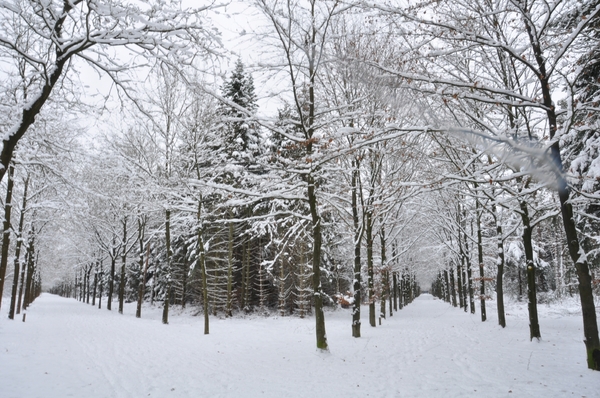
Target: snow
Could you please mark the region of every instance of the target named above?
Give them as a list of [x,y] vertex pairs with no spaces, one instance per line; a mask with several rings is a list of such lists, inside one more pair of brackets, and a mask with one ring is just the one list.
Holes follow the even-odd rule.
[[507,303],[507,328],[499,328],[492,310],[495,302],[488,302],[489,321],[481,323],[478,315],[471,315],[427,295],[422,296],[374,329],[369,326],[364,307],[361,339],[351,338],[351,310],[328,311],[325,318],[330,352],[318,352],[315,347],[314,319],[291,317],[236,317],[232,319],[211,318],[211,335],[203,335],[203,316],[192,316],[198,310],[172,307],[169,326],[161,324],[161,307],[144,306],[141,319],[135,319],[135,304],[126,304],[124,315],[44,293],[28,310],[26,322],[7,320],[4,305],[0,322],[0,394],[3,398],[62,397],[435,397],[597,397],[600,390],[600,373],[586,368],[580,310],[574,305],[539,306],[542,341],[530,341],[525,304]]

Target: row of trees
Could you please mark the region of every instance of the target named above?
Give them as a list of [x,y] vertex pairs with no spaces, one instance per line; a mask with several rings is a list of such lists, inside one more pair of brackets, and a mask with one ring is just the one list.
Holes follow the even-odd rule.
[[[352,335],[361,337],[361,303],[369,303],[369,325],[376,326],[376,301],[382,317],[391,298],[418,294],[418,284],[434,282],[435,293],[474,313],[477,299],[485,322],[489,301],[495,293],[499,323],[505,327],[503,300],[505,289],[528,298],[531,339],[541,336],[536,310],[539,291],[552,290],[558,296],[578,290],[582,308],[588,368],[600,369],[600,348],[594,299],[599,264],[598,219],[599,182],[596,75],[600,4],[596,1],[477,0],[418,3],[409,6],[314,0],[282,4],[276,1],[258,0],[253,4],[261,17],[256,37],[264,51],[262,67],[281,90],[281,106],[276,117],[260,116],[253,79],[240,60],[219,91],[207,82],[205,60],[216,55],[216,39],[199,21],[203,11],[145,10],[123,5],[120,13],[80,1],[59,6],[31,2],[22,9],[0,6],[18,22],[27,15],[39,22],[45,41],[25,42],[16,23],[2,44],[2,55],[14,68],[10,98],[2,163],[8,171],[12,160],[18,173],[31,173],[43,193],[29,219],[31,236],[47,231],[41,245],[58,247],[38,262],[64,264],[64,273],[56,279],[55,291],[84,298],[108,295],[107,309],[117,297],[120,311],[127,300],[148,300],[161,300],[165,324],[172,304],[201,303],[208,334],[210,314],[278,308],[281,313],[315,314],[317,348],[328,349],[323,306],[338,301],[352,305]],[[112,114],[103,135],[90,150],[61,136],[51,114],[66,114],[51,94],[62,76],[71,76],[71,58],[79,58],[110,77],[125,99],[119,119]],[[134,58],[149,77],[135,91],[122,76],[133,68],[106,63],[118,46],[135,46],[146,58]],[[10,236],[22,236],[11,224],[11,199],[7,193],[3,251],[11,251]],[[58,152],[72,159],[32,161],[31,147],[41,148],[36,157]],[[96,15],[91,25],[68,15]],[[142,27],[131,21],[140,13],[147,16]],[[31,142],[22,141],[25,130],[31,130]],[[68,92],[72,79],[57,86]]]

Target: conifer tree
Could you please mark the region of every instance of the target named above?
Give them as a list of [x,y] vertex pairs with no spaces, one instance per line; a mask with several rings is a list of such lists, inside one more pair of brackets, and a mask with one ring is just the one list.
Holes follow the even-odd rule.
[[258,126],[249,120],[249,115],[255,112],[257,108],[252,75],[245,72],[243,62],[238,58],[235,68],[228,81],[225,82],[222,88],[222,96],[233,104],[225,104],[222,109],[222,114],[224,117],[224,136],[223,149],[229,161],[233,160],[236,163],[248,166],[254,163],[256,158],[260,153],[261,143]]

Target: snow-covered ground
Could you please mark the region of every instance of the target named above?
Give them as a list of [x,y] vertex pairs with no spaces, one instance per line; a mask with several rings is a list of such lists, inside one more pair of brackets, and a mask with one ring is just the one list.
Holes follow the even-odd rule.
[[482,323],[479,315],[469,315],[425,294],[374,329],[368,326],[365,307],[363,315],[362,338],[351,338],[350,310],[338,310],[325,313],[330,353],[315,350],[314,319],[291,317],[211,318],[211,335],[203,335],[203,318],[172,308],[169,326],[160,322],[161,308],[145,307],[141,319],[135,319],[135,304],[128,304],[123,315],[44,293],[28,310],[26,322],[8,320],[4,301],[0,322],[0,398],[65,397],[424,397],[600,397],[600,373],[586,368],[580,313],[570,305],[539,306],[542,341],[530,342],[525,305],[508,305],[507,328],[497,326],[494,302],[488,302],[488,322]]

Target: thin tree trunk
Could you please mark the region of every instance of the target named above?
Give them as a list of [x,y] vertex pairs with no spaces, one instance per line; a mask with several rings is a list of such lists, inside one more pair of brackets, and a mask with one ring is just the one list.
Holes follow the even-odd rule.
[[353,296],[354,300],[353,304],[352,321],[352,336],[356,338],[361,337],[361,322],[360,320],[361,312],[360,308],[362,299],[361,290],[361,253],[362,229],[359,224],[358,201],[359,170],[360,164],[358,158],[353,160],[352,183],[352,210],[354,234],[354,267],[353,272],[354,276],[353,283]]
[[31,294],[33,278],[33,274],[35,265],[34,255],[35,257],[35,229],[32,223],[31,230],[29,240],[29,244],[27,249],[28,253],[27,260],[27,274],[26,278],[24,298],[23,303],[23,309],[27,309],[27,308],[31,302]]
[[368,287],[369,311],[369,322],[372,327],[376,327],[376,312],[375,303],[374,280],[373,248],[372,223],[372,214],[370,208],[365,215],[365,219],[367,254],[367,265]]
[[523,236],[522,236],[526,260],[527,285],[528,301],[528,307],[530,326],[530,339],[536,338],[540,339],[541,337],[537,309],[537,302],[535,276],[535,267],[533,255],[532,236],[532,229],[530,224],[530,220],[528,212],[527,203],[523,201],[519,201],[521,210],[520,214],[523,222]]
[[[463,291],[463,289],[462,272],[463,274],[461,262],[460,264],[458,261],[456,265],[457,279],[457,283],[459,302],[459,307],[464,309],[465,305]],[[461,261],[462,263],[462,255],[461,257]]]
[[480,279],[480,295],[481,317],[482,322],[485,322],[487,318],[486,310],[485,295],[486,295],[485,288],[485,281],[483,257],[482,230],[481,232],[481,217],[480,204],[478,200],[476,201],[477,215],[477,238],[478,256]]
[[393,272],[393,301],[394,311],[398,311],[398,289],[397,272]]
[[[14,265],[14,269],[13,282],[11,294],[11,300],[8,318],[10,319],[14,319],[17,291],[18,282],[20,269],[20,265],[19,261],[15,260]],[[19,298],[19,308],[20,306],[20,296]],[[20,312],[20,311],[16,313],[18,314]]]
[[[19,279],[19,274],[21,271],[20,256],[23,240],[24,218],[27,207],[27,202],[29,179],[29,173],[24,181],[24,189],[21,209],[20,211],[19,224],[17,232],[15,253],[13,282],[11,294],[11,300],[9,312],[9,318],[14,320],[15,308],[18,315],[20,312],[20,292],[17,298],[17,291]],[[12,178],[9,173],[10,178]]]
[[127,246],[127,216],[123,220],[123,230],[122,247],[121,258],[122,264],[120,272],[119,289],[118,297],[119,301],[119,307],[118,312],[123,315],[124,301],[125,288],[126,280],[126,268]]
[[320,279],[321,269],[320,265],[322,240],[321,229],[321,219],[318,213],[317,204],[317,200],[314,177],[311,173],[307,175],[308,192],[308,200],[310,209],[312,224],[313,246],[312,266],[313,270],[312,280],[313,282],[314,304],[316,327],[316,338],[317,348],[324,350],[328,350],[327,335],[326,337],[325,322],[323,308],[323,293]]
[[[226,311],[225,309],[226,317],[232,317],[232,303],[233,299],[232,295],[233,281],[233,249],[234,229],[233,222],[230,221],[228,225],[228,255],[227,294]],[[233,214],[230,208],[228,212],[230,220],[233,218]]]
[[209,334],[209,322],[208,299],[207,274],[205,259],[204,243],[202,234],[203,230],[202,221],[202,203],[200,198],[198,203],[197,224],[197,259],[196,268],[200,270],[201,274],[204,318],[204,335]]
[[455,285],[454,270],[454,268],[450,262],[449,274],[450,292],[452,305],[453,307],[457,307],[456,291]]
[[98,304],[98,309],[102,309],[102,299],[104,283],[103,276],[103,262],[101,259],[100,263],[99,280],[99,285]]
[[380,307],[380,318],[386,318],[386,304],[389,294],[389,274],[387,269],[385,248],[386,244],[385,239],[385,230],[382,222],[380,233],[381,258],[382,276]]
[[8,172],[7,189],[4,210],[3,232],[2,239],[2,246],[0,260],[0,307],[2,301],[8,260],[8,256],[10,243],[11,223],[12,199],[12,195],[14,183],[14,166],[11,162]]
[[144,258],[143,254],[144,250],[144,245],[143,241],[144,235],[142,232],[140,238],[140,270],[143,263],[143,272],[138,289],[138,298],[136,312],[136,317],[141,319],[141,312],[145,289],[146,280],[149,262],[150,252],[150,245],[148,242],[146,249],[146,254],[145,265],[144,262]]
[[92,306],[95,306],[95,302],[97,293],[97,286],[98,280],[97,267],[97,263],[94,263],[94,272],[93,287],[92,302]]
[[475,314],[474,291],[472,281],[472,270],[470,258],[470,254],[467,235],[465,230],[464,235],[464,244],[465,248],[464,253],[467,275],[467,282],[469,298],[469,306],[471,314]]
[[450,288],[449,275],[448,271],[444,269],[443,273],[445,286],[444,296],[444,300],[449,303],[451,302]]
[[498,251],[497,268],[496,292],[498,319],[499,325],[505,328],[506,323],[503,294],[503,283],[504,265],[505,261],[503,243],[503,236],[502,226],[498,217],[496,205],[494,202],[492,205],[492,213],[496,222],[497,244]]
[[112,306],[112,300],[114,288],[115,271],[116,263],[116,250],[114,247],[114,239],[113,242],[113,246],[111,254],[111,264],[110,271],[109,288],[107,300],[107,310],[111,310]]
[[164,324],[168,324],[169,302],[170,297],[171,293],[171,252],[170,219],[171,214],[169,210],[165,210],[165,246],[166,252],[167,274],[167,283],[163,307],[162,322]]

